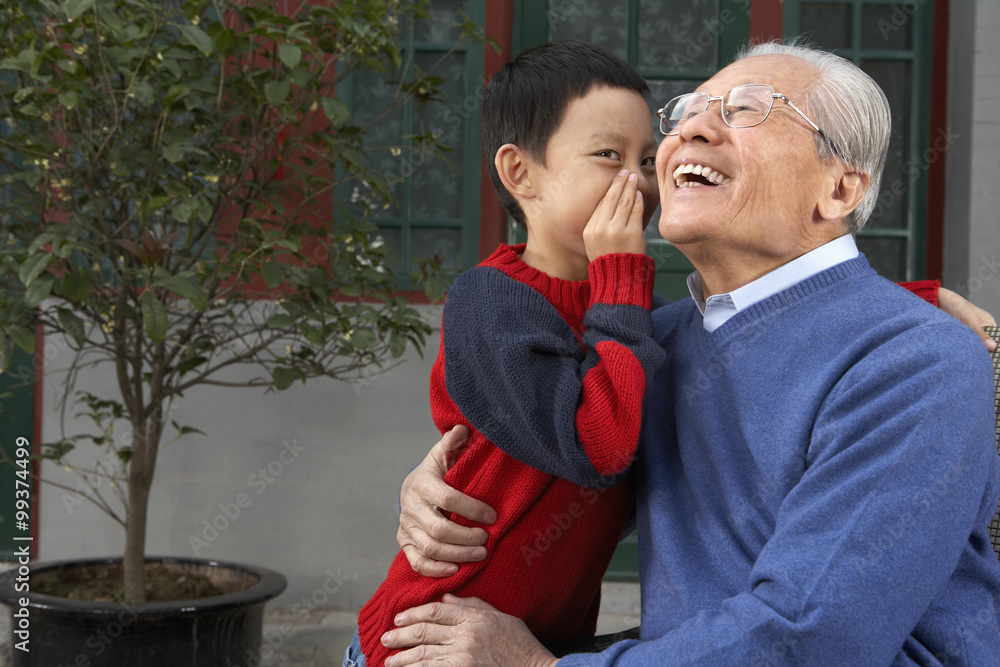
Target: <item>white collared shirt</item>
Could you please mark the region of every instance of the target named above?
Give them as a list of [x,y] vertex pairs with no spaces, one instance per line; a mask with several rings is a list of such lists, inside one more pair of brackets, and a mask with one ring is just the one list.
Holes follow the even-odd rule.
[[713,295],[704,300],[702,283],[697,271],[687,277],[687,284],[692,297],[703,315],[705,330],[712,332],[741,310],[833,266],[858,256],[859,252],[852,234],[846,234],[805,254],[751,282],[729,293]]

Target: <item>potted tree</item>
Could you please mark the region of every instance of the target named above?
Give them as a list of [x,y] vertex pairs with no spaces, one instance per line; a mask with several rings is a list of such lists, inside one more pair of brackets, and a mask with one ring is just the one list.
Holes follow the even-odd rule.
[[[428,0],[303,2],[281,14],[269,4],[220,0],[35,0],[0,9],[0,187],[3,197],[0,260],[0,369],[8,368],[15,345],[31,353],[37,326],[64,339],[87,365],[110,364],[118,378],[116,396],[75,393],[77,363],[67,379],[67,399],[75,396],[98,430],[46,443],[40,455],[81,473],[87,484],[75,489],[122,524],[126,533],[124,557],[99,571],[122,576],[107,602],[68,601],[36,593],[46,577],[42,567],[32,569],[32,653],[13,652],[16,664],[73,664],[98,627],[119,631],[101,664],[239,665],[260,642],[263,605],[284,588],[284,577],[266,570],[196,561],[151,563],[145,557],[147,507],[161,443],[197,430],[170,422],[169,406],[193,386],[234,384],[220,375],[235,365],[252,365],[260,374],[240,386],[279,390],[322,376],[348,380],[392,365],[410,345],[420,350],[430,329],[406,299],[398,295],[386,247],[377,239],[372,219],[387,203],[399,174],[371,168],[371,151],[384,150],[401,159],[448,150],[433,130],[400,138],[390,146],[371,147],[367,138],[372,126],[404,103],[437,100],[442,80],[402,56],[400,34],[428,16]],[[337,94],[338,81],[363,68],[391,75],[394,94],[372,123],[356,124]],[[201,573],[224,594],[204,599],[218,618],[191,622],[193,603],[150,602],[146,574],[156,570],[192,578]],[[103,447],[113,463],[87,469],[73,464],[74,447]],[[433,272],[423,274],[429,298],[439,298],[444,286]],[[4,585],[3,601],[18,608],[13,571]],[[49,578],[65,579],[72,567],[60,563],[48,568]],[[482,40],[472,23],[463,22],[462,40]],[[126,423],[130,439],[114,438],[117,422]],[[154,635],[169,643],[169,652],[150,645]]]

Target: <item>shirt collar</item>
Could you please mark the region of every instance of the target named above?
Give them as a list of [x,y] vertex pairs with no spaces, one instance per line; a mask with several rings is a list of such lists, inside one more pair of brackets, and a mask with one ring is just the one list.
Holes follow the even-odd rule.
[[703,286],[697,271],[688,276],[687,283],[691,295],[704,317],[704,326],[707,331],[712,332],[741,310],[835,265],[857,257],[859,252],[852,234],[845,234],[781,266],[748,284],[729,293],[710,296],[707,301],[703,298]]

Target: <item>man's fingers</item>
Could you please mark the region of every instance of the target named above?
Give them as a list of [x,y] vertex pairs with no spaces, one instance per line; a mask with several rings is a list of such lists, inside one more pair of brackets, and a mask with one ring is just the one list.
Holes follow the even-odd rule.
[[443,435],[440,441],[434,445],[428,454],[428,458],[432,458],[437,461],[443,472],[447,472],[455,463],[460,453],[468,445],[469,431],[465,425],[457,425]]
[[442,601],[447,604],[452,604],[472,608],[491,611],[498,611],[493,606],[479,598],[474,597],[468,598],[462,598],[449,593],[443,595]]
[[[422,643],[439,643],[435,638],[442,638],[447,639],[450,635],[446,628],[441,631],[440,626],[452,626],[457,624],[468,615],[469,611],[457,605],[445,604],[438,602],[433,602],[405,610],[396,614],[393,620],[398,629],[387,632],[383,636],[383,644],[392,648],[401,648]],[[413,642],[408,644],[402,643],[404,640]],[[386,639],[391,638],[392,644]]]
[[[471,521],[489,525],[494,523],[497,518],[496,511],[485,503],[462,493],[444,484],[440,491],[438,500],[435,504],[441,509],[455,514]],[[439,526],[435,525],[433,534],[443,534],[438,531]],[[465,544],[467,542],[461,541],[459,543]],[[450,524],[456,526],[458,524]]]
[[[984,331],[980,330],[978,333],[981,338],[989,351],[992,352],[997,348],[997,344],[995,340]],[[994,326],[992,325],[985,325],[988,326]]]
[[417,548],[410,544],[406,544],[402,549],[412,569],[417,573],[421,575],[433,578],[443,578],[451,576],[457,573],[459,569],[458,565],[452,562],[445,562],[433,560],[423,556]]

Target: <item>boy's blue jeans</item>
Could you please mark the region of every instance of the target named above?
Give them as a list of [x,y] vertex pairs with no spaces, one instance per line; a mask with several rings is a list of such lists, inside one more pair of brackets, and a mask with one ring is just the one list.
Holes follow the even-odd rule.
[[366,660],[361,648],[359,635],[356,631],[352,642],[345,653],[343,667],[366,667]]

